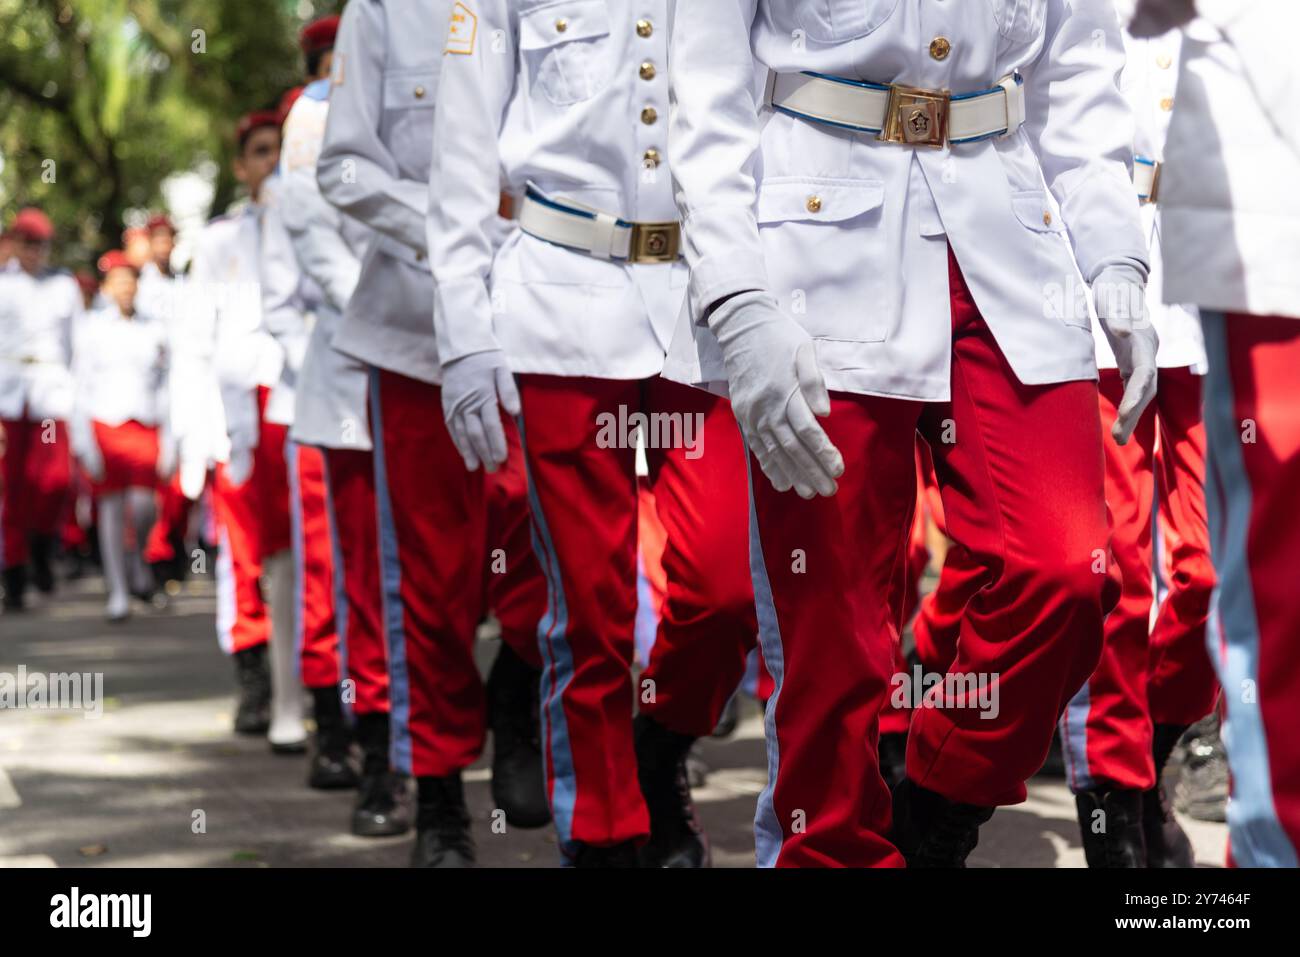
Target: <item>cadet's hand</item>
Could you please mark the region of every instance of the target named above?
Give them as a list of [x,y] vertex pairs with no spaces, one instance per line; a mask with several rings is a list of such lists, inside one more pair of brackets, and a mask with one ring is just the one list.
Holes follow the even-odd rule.
[[470,471],[476,471],[481,463],[488,473],[494,472],[505,463],[508,453],[505,432],[501,422],[501,410],[512,416],[520,414],[520,399],[502,350],[492,350],[462,357],[443,367],[442,401],[445,419],[453,441]]
[[86,475],[95,483],[102,482],[105,476],[105,467],[102,455],[96,443],[92,440],[77,451],[76,457]]
[[1145,281],[1134,267],[1118,265],[1106,267],[1097,277],[1092,286],[1096,308],[1104,331],[1114,353],[1125,388],[1111,433],[1119,445],[1125,445],[1147,406],[1156,395],[1158,336],[1148,317],[1145,302]]
[[836,478],[843,474],[843,459],[815,418],[830,414],[830,399],[816,360],[813,342],[805,330],[781,312],[769,294],[748,291],[728,299],[718,306],[708,321],[721,346],[728,375],[732,407],[747,443],[775,488],[783,492],[793,488],[805,499],[836,494]]
[[1146,38],[1159,36],[1173,29],[1183,26],[1196,16],[1195,0],[1139,0],[1128,28],[1133,37]]

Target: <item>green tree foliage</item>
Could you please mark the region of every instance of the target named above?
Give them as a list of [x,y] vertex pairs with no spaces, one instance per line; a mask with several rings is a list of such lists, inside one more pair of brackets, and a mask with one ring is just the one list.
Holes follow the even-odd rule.
[[237,189],[229,170],[236,120],[250,110],[274,106],[285,90],[300,82],[303,66],[295,38],[305,22],[341,8],[340,0],[0,0],[0,194],[5,215],[26,203],[38,203],[50,213],[60,231],[64,262],[80,261],[119,242],[124,211],[159,204],[159,186],[167,176],[213,160],[221,171],[212,208],[220,212],[235,198]]

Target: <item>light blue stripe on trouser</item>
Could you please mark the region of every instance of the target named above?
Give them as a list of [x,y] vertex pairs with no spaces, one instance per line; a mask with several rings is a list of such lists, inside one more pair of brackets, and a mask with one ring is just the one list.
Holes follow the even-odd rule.
[[[347,632],[349,616],[349,608],[344,567],[328,465],[325,461],[325,450],[319,449],[322,459],[326,504],[326,510],[330,539],[332,561],[336,635],[338,644],[339,678],[340,686],[349,678],[348,668]],[[350,694],[341,695],[344,711],[350,715],[355,698],[356,689],[353,683]]]
[[401,567],[394,521],[388,489],[388,472],[385,454],[383,417],[380,399],[379,370],[370,368],[370,410],[374,440],[374,461],[384,630],[387,639],[390,688],[391,759],[394,769],[409,774],[412,768],[412,748],[409,723],[410,709],[410,694],[401,588]]
[[1259,655],[1260,635],[1247,550],[1252,512],[1252,491],[1242,452],[1240,425],[1236,420],[1233,383],[1229,366],[1226,321],[1223,313],[1201,311],[1209,364],[1206,385],[1205,419],[1208,443],[1207,468],[1207,498],[1213,557],[1218,576],[1211,603],[1207,645],[1222,686],[1227,707],[1222,733],[1232,776],[1232,793],[1227,812],[1233,858],[1238,865],[1252,867],[1297,867],[1297,853],[1280,822],[1274,805],[1267,739],[1259,704]]
[[293,562],[293,610],[294,658],[295,677],[302,681],[302,654],[305,641],[305,616],[303,612],[304,569],[307,556],[304,536],[300,479],[298,470],[300,450],[297,443],[292,440],[286,440],[284,447],[289,488],[289,507],[291,526],[291,542]]
[[1079,793],[1095,786],[1088,760],[1087,749],[1087,723],[1090,707],[1090,685],[1086,680],[1070,701],[1058,726],[1067,767],[1067,783],[1073,793]]
[[517,421],[527,476],[529,501],[532,514],[531,532],[534,551],[546,581],[548,596],[546,612],[538,623],[539,647],[543,661],[540,702],[544,758],[547,776],[553,781],[550,797],[552,813],[562,851],[567,857],[572,848],[572,822],[576,800],[576,777],[562,696],[572,681],[574,670],[572,651],[567,642],[568,613],[559,564],[528,461],[525,424],[521,414]]
[[226,529],[217,522],[218,552],[214,570],[216,583],[216,628],[219,645],[222,651],[228,655],[233,654],[233,630],[238,614],[238,599],[229,536]]
[[779,746],[775,718],[784,679],[784,657],[779,624],[764,559],[753,493],[753,476],[750,458],[746,452],[747,474],[749,485],[750,519],[750,564],[754,590],[760,642],[766,667],[774,682],[774,691],[767,704],[764,722],[768,763],[768,782],[758,798],[755,820],[756,859],[759,867],[775,867],[783,844],[784,834],[774,806],[774,790],[779,768]]

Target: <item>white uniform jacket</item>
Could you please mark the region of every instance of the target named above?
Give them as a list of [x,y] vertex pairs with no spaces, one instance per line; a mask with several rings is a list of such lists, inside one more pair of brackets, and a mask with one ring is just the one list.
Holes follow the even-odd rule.
[[321,194],[316,181],[316,169],[328,117],[330,80],[320,80],[309,85],[286,118],[281,162],[279,219],[295,254],[297,265],[305,279],[301,287],[303,305],[315,319],[297,381],[295,414],[290,435],[294,441],[324,447],[369,450],[371,446],[367,417],[367,374],[363,363],[336,350],[331,344],[358,281],[369,230],[330,205]]
[[168,334],[164,321],[139,309],[131,319],[125,318],[114,304],[86,316],[78,325],[75,340],[73,372],[76,380],[76,418],[85,422],[98,422],[115,428],[131,420],[150,427],[163,427],[167,424],[168,382],[170,366]]
[[341,351],[372,365],[434,384],[441,379],[430,316],[434,286],[427,262],[425,230],[429,160],[442,46],[451,0],[354,0],[344,12],[337,41],[328,124],[316,175],[322,193],[333,206],[377,232],[362,264],[361,275],[333,344]]
[[82,296],[75,279],[65,272],[50,269],[35,277],[19,268],[0,272],[0,419],[67,420],[73,411],[74,387],[70,371],[74,329],[82,314]]
[[202,455],[214,462],[226,461],[232,453],[249,453],[259,442],[258,386],[273,387],[281,380],[285,351],[266,330],[263,321],[260,260],[261,248],[261,206],[251,204],[207,224],[198,241],[185,297],[194,304],[192,319],[185,320],[194,331],[182,339],[186,346],[175,350],[172,398],[173,429],[184,461]]
[[[679,8],[674,31],[672,152],[691,274],[690,309],[674,338],[665,375],[695,383],[725,381],[720,352],[704,321],[712,303],[742,290],[768,290],[815,340],[820,365],[830,389],[934,401],[949,398],[951,320],[946,261],[950,244],[984,318],[1020,381],[1031,385],[1096,377],[1090,317],[1079,286],[1110,264],[1131,263],[1144,270],[1148,254],[1131,177],[1134,119],[1116,84],[1125,59],[1118,20],[1107,0],[711,0]],[[1017,70],[1023,76],[1025,123],[1011,135],[933,149],[901,146],[758,107],[754,91],[756,68],[970,93],[987,90]]]
[[1300,317],[1300,151],[1300,66],[1288,43],[1300,30],[1300,5],[1292,0],[1197,0],[1200,17],[1185,30],[1176,106],[1168,135],[1160,205],[1164,248],[1165,300],[1195,303],[1203,309]]
[[291,425],[294,420],[298,382],[305,357],[312,324],[312,304],[321,297],[312,280],[303,273],[298,263],[292,240],[283,220],[287,199],[284,179],[278,172],[265,182],[258,197],[263,207],[261,218],[260,273],[263,329],[279,347],[282,353],[280,375],[269,396],[265,412],[266,421],[280,425]]
[[541,240],[515,229],[493,256],[493,227],[499,190],[498,165],[509,191],[520,194],[531,183],[549,199],[600,211],[633,223],[677,220],[667,159],[668,51],[672,0],[644,0],[636,4],[596,0],[468,0],[457,6],[444,60],[435,131],[429,210],[430,259],[439,290],[435,318],[440,356],[446,361],[501,346],[515,372],[628,379],[659,374],[685,292],[685,264],[630,263],[603,259]]
[[[1136,121],[1135,168],[1144,161],[1155,161],[1163,172],[1165,141],[1175,101],[1181,33],[1173,30],[1159,38],[1137,39],[1125,32],[1124,37],[1128,60],[1121,78],[1121,88],[1133,109]],[[1206,370],[1206,356],[1198,311],[1194,306],[1164,304],[1162,300],[1163,271],[1159,226],[1154,202],[1141,206],[1143,227],[1150,244],[1150,272],[1147,289],[1147,302],[1150,318],[1159,337],[1157,363],[1160,368],[1191,368],[1200,375]],[[1093,322],[1097,361],[1100,368],[1115,369],[1117,364],[1110,346],[1099,323]],[[1136,0],[1119,0],[1117,7],[1122,25],[1130,21]]]

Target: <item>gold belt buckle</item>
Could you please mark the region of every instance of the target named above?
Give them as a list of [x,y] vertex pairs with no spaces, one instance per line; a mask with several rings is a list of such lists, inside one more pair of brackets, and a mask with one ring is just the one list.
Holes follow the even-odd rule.
[[949,91],[935,91],[891,84],[886,109],[884,127],[878,137],[879,140],[897,144],[941,148],[947,140],[950,96]]
[[1153,168],[1152,181],[1149,193],[1143,203],[1144,205],[1157,203],[1163,163],[1160,161],[1153,161]]
[[674,262],[680,257],[680,225],[674,221],[661,223],[633,223],[631,231],[631,240],[628,261],[634,263],[665,263]]

